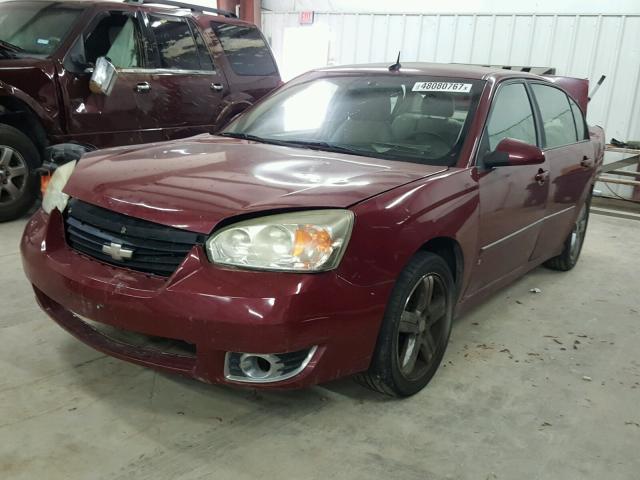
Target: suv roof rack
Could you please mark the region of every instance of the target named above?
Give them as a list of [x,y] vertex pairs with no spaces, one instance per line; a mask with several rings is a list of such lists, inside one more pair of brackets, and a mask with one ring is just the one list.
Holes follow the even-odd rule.
[[151,4],[164,5],[199,12],[210,12],[218,14],[228,18],[237,18],[236,14],[229,11],[216,8],[210,8],[205,6],[186,3],[178,1],[168,0],[125,0],[125,3],[142,5]]

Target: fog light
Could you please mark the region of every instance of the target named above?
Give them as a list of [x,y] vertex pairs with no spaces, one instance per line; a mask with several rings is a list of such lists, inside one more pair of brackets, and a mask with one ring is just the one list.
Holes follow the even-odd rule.
[[282,381],[294,377],[303,371],[313,357],[318,347],[314,347],[294,352],[275,354],[264,354],[233,352],[228,352],[225,357],[225,377],[230,380],[249,383],[266,383]]
[[254,379],[262,379],[267,378],[274,373],[274,370],[279,370],[280,365],[277,357],[269,355],[262,356],[251,354],[242,354],[240,358],[240,369],[245,376]]

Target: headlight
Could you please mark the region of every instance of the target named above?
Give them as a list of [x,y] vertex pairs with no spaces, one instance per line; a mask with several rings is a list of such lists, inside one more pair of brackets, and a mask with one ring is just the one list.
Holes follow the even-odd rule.
[[43,195],[42,208],[48,215],[56,207],[61,213],[65,209],[69,199],[68,195],[62,192],[65,186],[73,172],[77,162],[76,161],[72,161],[61,166],[56,169]]
[[237,223],[215,233],[207,242],[207,252],[211,261],[218,264],[255,269],[281,271],[326,271],[337,267],[345,251],[352,229],[354,218],[353,212],[346,210],[314,210],[267,216]]

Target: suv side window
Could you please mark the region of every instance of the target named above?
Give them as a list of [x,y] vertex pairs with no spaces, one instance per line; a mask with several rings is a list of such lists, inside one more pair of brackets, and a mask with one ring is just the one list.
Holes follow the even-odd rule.
[[104,56],[110,60],[116,68],[138,68],[144,66],[143,43],[140,27],[137,19],[122,12],[111,12],[108,16],[102,19],[85,39],[84,44],[84,52],[86,63],[95,65],[97,58]]
[[201,66],[197,46],[190,27],[186,19],[177,17],[168,17],[149,14],[150,27],[154,35],[158,50],[159,58],[159,63],[158,68],[166,69],[185,70],[202,70]]
[[571,144],[577,141],[576,127],[567,95],[557,88],[545,85],[537,84],[532,84],[532,89],[536,98],[541,113],[545,137],[545,148],[552,148]]
[[277,73],[277,68],[274,62],[271,52],[262,35],[256,27],[242,26],[212,22],[212,27],[221,44],[224,51],[230,63],[232,69],[237,75],[246,76],[268,76]]
[[586,123],[584,116],[581,110],[574,100],[569,98],[570,103],[573,114],[574,119],[576,128],[578,141],[588,139]]
[[215,69],[212,60],[211,55],[198,28],[193,25],[191,25],[192,30],[195,37],[198,54],[200,62],[201,70],[206,71],[214,71]]
[[495,150],[500,141],[506,138],[516,139],[533,145],[537,144],[535,126],[532,107],[524,83],[512,83],[501,87],[494,102],[486,128],[484,144],[487,153]]

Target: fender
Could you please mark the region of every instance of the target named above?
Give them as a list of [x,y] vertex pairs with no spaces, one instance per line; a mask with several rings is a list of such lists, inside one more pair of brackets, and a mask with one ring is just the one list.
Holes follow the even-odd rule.
[[28,107],[31,111],[40,121],[49,134],[61,134],[60,126],[57,120],[57,112],[49,112],[40,104],[29,95],[22,90],[12,85],[6,83],[0,80],[0,97],[9,98],[15,98]]
[[[479,211],[479,194],[477,181],[473,177],[471,169],[452,168],[444,172],[418,180],[381,194],[352,207],[356,217],[356,223],[361,222],[359,228],[355,229],[340,269],[340,275],[351,283],[363,286],[387,285],[389,294],[400,272],[414,255],[432,240],[451,239],[459,245],[463,262],[461,278],[459,282],[460,292],[464,295],[477,254],[477,235]],[[388,246],[383,257],[378,250],[380,244]],[[377,258],[376,262],[371,262],[370,258]]]

